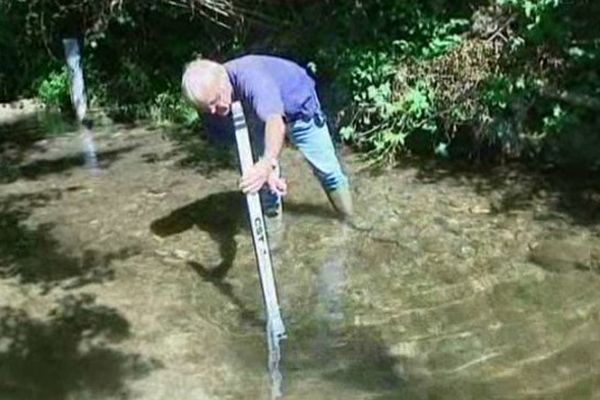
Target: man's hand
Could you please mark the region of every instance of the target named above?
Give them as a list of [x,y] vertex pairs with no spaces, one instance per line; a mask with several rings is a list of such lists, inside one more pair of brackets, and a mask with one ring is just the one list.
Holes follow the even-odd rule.
[[239,187],[245,194],[258,192],[266,182],[270,190],[282,196],[286,194],[287,186],[285,180],[277,176],[271,164],[266,159],[262,159],[254,164],[252,168],[243,175]]
[[254,164],[252,168],[243,175],[240,184],[240,189],[245,193],[257,193],[263,186],[266,182],[271,191],[280,195],[284,195],[287,188],[285,181],[276,175],[274,165],[274,160],[276,160],[282,148],[285,136],[285,124],[282,116],[278,114],[274,114],[265,119],[265,147],[263,157],[261,160]]
[[287,193],[287,183],[284,179],[280,177],[273,171],[269,176],[267,183],[270,190],[280,196],[285,196]]

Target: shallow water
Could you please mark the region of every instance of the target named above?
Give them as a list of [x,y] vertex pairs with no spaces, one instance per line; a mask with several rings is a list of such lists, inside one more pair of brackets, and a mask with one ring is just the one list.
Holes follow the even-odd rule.
[[[369,233],[345,228],[335,221],[326,199],[299,154],[286,148],[283,162],[291,190],[285,204],[286,239],[274,258],[280,300],[288,334],[280,367],[284,399],[600,399],[600,277],[597,260],[600,188],[594,177],[571,177],[506,167],[484,170],[449,168],[431,163],[416,164],[374,174],[364,169],[355,155],[344,156],[353,184],[359,217],[374,228]],[[77,132],[40,142],[39,138],[16,145],[4,136],[3,165],[0,189],[0,399],[269,399],[271,394],[261,294],[241,196],[235,191],[237,171],[225,154],[215,151],[182,131],[128,126],[107,126],[93,130],[101,173],[95,177],[86,169]]]

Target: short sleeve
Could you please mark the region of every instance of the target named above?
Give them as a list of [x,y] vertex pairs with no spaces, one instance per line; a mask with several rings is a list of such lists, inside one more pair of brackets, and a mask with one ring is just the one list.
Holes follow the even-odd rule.
[[247,76],[245,92],[258,118],[266,122],[268,118],[274,115],[284,116],[284,106],[280,89],[274,81],[261,70]]

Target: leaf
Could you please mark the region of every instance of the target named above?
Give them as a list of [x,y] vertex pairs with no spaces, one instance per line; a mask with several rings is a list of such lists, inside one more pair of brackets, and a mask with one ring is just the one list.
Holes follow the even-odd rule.
[[449,156],[448,149],[448,143],[440,142],[436,147],[434,150],[434,153],[438,156],[445,158],[446,158]]
[[356,133],[354,127],[350,126],[345,126],[340,129],[339,133],[343,140],[350,140],[355,137]]
[[568,49],[568,54],[576,58],[580,58],[584,56],[585,55],[585,51],[579,47],[577,47],[575,46]]
[[429,104],[427,96],[418,89],[413,87],[406,96],[406,101],[409,105],[408,112],[418,115],[418,116],[422,114],[425,110],[429,108]]

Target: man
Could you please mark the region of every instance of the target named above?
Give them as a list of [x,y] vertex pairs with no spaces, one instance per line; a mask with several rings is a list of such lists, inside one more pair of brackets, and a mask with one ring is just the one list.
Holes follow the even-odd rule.
[[287,133],[289,139],[303,154],[340,217],[346,219],[352,215],[352,203],[348,181],[336,156],[334,146],[315,89],[315,82],[302,67],[292,62],[278,57],[259,55],[249,55],[221,64],[203,59],[197,59],[186,66],[182,79],[183,96],[200,112],[204,114],[210,136],[233,137],[230,110],[232,101],[241,100],[248,119],[252,143],[259,159],[249,171],[242,176],[239,188],[245,193],[255,193],[260,191],[264,211],[267,218],[267,230],[273,231],[277,225],[281,226],[281,196],[285,195],[287,188],[286,182],[279,175],[279,156]]

